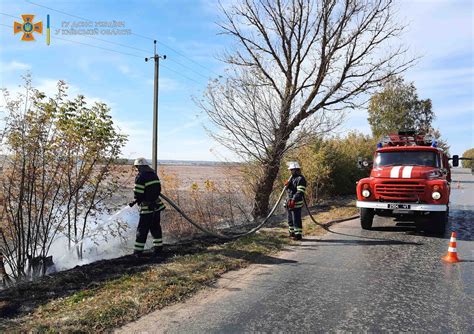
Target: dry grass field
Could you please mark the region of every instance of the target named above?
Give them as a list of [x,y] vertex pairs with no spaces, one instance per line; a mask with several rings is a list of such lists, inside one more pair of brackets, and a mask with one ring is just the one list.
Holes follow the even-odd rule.
[[[242,185],[244,180],[244,176],[239,165],[170,165],[158,165],[158,175],[161,179],[164,190],[169,189],[169,190],[190,191],[193,183],[202,184],[208,180],[212,181],[215,185],[221,187],[230,184],[237,186]],[[132,192],[134,184],[134,178],[137,173],[134,167],[129,165],[122,165],[120,166],[115,166],[115,171],[120,177],[120,182],[124,188],[128,187]]]
[[[208,228],[227,227],[237,225],[249,219],[249,215],[253,196],[243,173],[239,165],[195,165],[191,163],[187,165],[158,165],[158,175],[161,180],[163,194],[169,197],[193,219]],[[117,210],[133,200],[134,179],[137,173],[133,166],[127,165],[114,166],[114,174],[119,176],[119,187],[107,204],[111,210]],[[180,239],[186,239],[194,237],[198,231],[184,220],[181,216],[168,205],[162,217],[164,232],[169,235],[173,235]]]

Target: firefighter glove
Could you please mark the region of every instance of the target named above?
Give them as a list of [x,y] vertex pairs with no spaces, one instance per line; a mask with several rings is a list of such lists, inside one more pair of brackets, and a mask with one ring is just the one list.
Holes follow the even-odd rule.
[[132,203],[131,201],[128,205],[131,207],[132,207],[138,202],[134,201]]
[[295,208],[295,200],[291,199],[289,200],[288,201],[288,208],[291,209]]

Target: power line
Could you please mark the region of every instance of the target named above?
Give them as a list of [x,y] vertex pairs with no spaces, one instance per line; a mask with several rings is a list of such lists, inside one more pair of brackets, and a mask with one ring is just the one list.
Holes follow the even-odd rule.
[[[25,1],[33,5],[41,7],[47,9],[72,17],[80,19],[86,21],[91,22],[95,22],[87,18],[82,17],[59,10],[53,8],[37,3],[27,0]],[[154,40],[153,38],[138,34],[132,32],[132,35],[136,35],[135,36],[144,38],[150,40]]]
[[202,77],[206,79],[208,79],[208,77],[204,75],[190,67],[181,63],[174,59],[168,57],[167,60],[169,60],[176,63],[177,64],[189,70]]
[[[160,44],[174,52],[178,55],[203,68],[217,75],[220,75],[211,69],[203,65],[187,56],[173,48],[162,42],[158,41],[156,42]],[[68,16],[80,19],[85,21],[92,22],[94,22],[92,20],[72,14],[46,6],[41,4],[27,0],[25,1],[33,5],[37,6],[57,12]],[[147,36],[131,32],[132,35],[143,38],[145,39],[153,41],[157,39]]]
[[[129,56],[141,58],[143,59],[145,57],[135,54],[133,54],[120,51],[107,48],[82,42],[76,41],[55,36],[55,39],[61,40],[69,42],[87,46],[107,51],[121,54]],[[8,14],[4,13],[0,13],[2,15],[3,15],[18,19],[22,19],[21,18]],[[10,28],[11,28],[11,26],[3,24],[0,25]]]
[[85,35],[83,36],[96,40],[111,44],[117,45],[122,47],[131,49],[148,53],[149,51],[150,50],[146,50],[139,48],[137,48],[132,46],[128,46],[128,45],[115,42],[110,41],[103,39],[98,38],[93,36]]
[[[23,19],[20,17],[16,16],[5,13],[0,13],[2,15],[17,19]],[[4,25],[3,23],[2,25]]]
[[[85,37],[112,44],[132,49],[145,52],[149,52],[150,51],[138,48],[137,48],[123,44],[114,42],[88,35],[81,35],[81,37]],[[183,64],[180,62],[174,59],[169,58],[167,59],[193,72],[202,77],[207,79],[208,77],[188,66]],[[5,13],[0,13],[2,15],[3,15],[17,19],[21,19],[21,17],[16,16]],[[73,42],[73,41],[55,36],[55,38],[66,41]],[[103,49],[114,52],[118,52],[118,51],[105,48],[103,48]],[[81,44],[90,46],[95,47],[95,46],[85,43],[81,43]],[[82,19],[86,20],[84,18],[76,17]],[[134,55],[132,56],[136,56],[138,55]],[[54,28],[56,27],[51,27]],[[81,42],[76,42],[79,43]]]
[[82,42],[66,39],[56,36],[55,35],[55,39],[61,40],[78,44],[95,48],[100,49],[111,52],[113,52],[125,55],[139,58],[143,59],[144,57],[139,55],[127,53],[111,49]]
[[181,73],[165,65],[161,64],[161,66],[169,70],[170,71],[175,73],[185,78],[198,84],[202,84],[201,83]]
[[162,45],[171,50],[180,56],[187,59],[193,63],[217,75],[220,75],[211,69],[201,64],[186,56],[180,52],[171,47],[167,45],[162,42],[158,41],[158,43]]
[[[84,37],[96,40],[107,43],[112,44],[126,48],[127,48],[148,53],[149,52],[151,51],[147,50],[138,48],[124,44],[111,41],[103,39],[88,35],[81,35],[79,36]],[[5,13],[0,13],[2,15],[10,17],[17,19],[23,19],[20,17],[16,16]],[[57,27],[53,26],[51,26],[51,28],[55,29],[59,29]]]
[[[135,54],[128,53],[112,49],[106,48],[99,46],[77,41],[55,36],[55,39],[86,46],[99,49],[124,55],[133,57],[138,58],[144,59],[145,57]],[[170,71],[175,73],[180,76],[195,83],[200,84],[202,84],[188,76],[181,73],[165,65],[161,65]],[[3,26],[7,28],[11,28],[11,26],[9,25],[4,24],[0,23],[0,26]],[[0,14],[16,18],[18,18],[14,16],[9,14],[1,13]]]

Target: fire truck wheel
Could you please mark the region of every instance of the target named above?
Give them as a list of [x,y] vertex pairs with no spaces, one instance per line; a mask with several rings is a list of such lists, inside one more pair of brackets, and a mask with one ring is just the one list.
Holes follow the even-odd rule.
[[374,215],[374,211],[373,209],[365,208],[361,208],[360,211],[360,221],[362,229],[369,230],[372,228],[373,221]]

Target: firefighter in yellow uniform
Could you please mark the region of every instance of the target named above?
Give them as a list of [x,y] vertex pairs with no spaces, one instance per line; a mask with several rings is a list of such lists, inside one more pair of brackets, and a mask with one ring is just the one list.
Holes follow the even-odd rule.
[[304,197],[307,183],[304,177],[301,173],[301,168],[298,162],[290,162],[288,168],[291,172],[291,177],[286,183],[288,195],[287,203],[289,231],[290,237],[297,240],[301,240],[303,232],[301,212],[304,204]]
[[138,171],[135,181],[134,196],[136,200],[128,205],[132,206],[137,203],[139,207],[140,218],[137,229],[135,245],[134,246],[134,254],[139,255],[143,254],[144,249],[148,233],[150,232],[153,238],[153,249],[155,254],[161,253],[162,247],[162,231],[160,223],[160,212],[166,208],[159,196],[161,192],[161,186],[160,181],[156,173],[148,164],[145,158],[139,158],[134,161],[134,165]]

